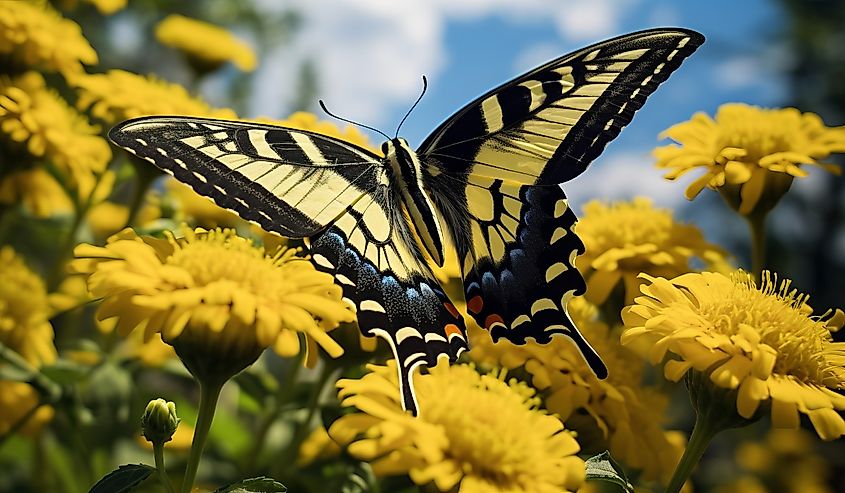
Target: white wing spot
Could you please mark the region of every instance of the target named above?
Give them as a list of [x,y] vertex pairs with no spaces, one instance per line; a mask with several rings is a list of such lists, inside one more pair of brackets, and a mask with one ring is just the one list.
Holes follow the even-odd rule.
[[425,342],[437,341],[442,342],[447,342],[447,339],[441,335],[436,333],[427,333],[424,338]]
[[383,313],[387,313],[385,309],[381,304],[374,300],[363,300],[360,304],[360,309],[363,311],[371,311]]
[[186,164],[183,160],[176,158],[178,159],[174,159],[174,162],[182,168],[184,169],[188,169],[188,168]]
[[217,185],[214,185],[214,188],[222,195],[227,195],[227,192],[221,187]]
[[402,328],[397,331],[395,336],[397,343],[401,344],[405,339],[413,337],[422,339],[422,335],[417,329],[413,327],[408,326]]
[[139,143],[144,146],[147,146],[148,144],[145,140],[138,138],[134,139]]
[[557,227],[553,233],[550,241],[550,245],[555,243],[565,236],[566,236],[567,232],[566,228],[561,227]]
[[568,208],[568,201],[565,199],[561,199],[556,202],[554,212],[554,217],[559,218],[565,213]]
[[522,314],[515,318],[511,325],[511,328],[514,329],[520,325],[524,323],[530,323],[530,318],[528,315]]
[[219,132],[212,134],[212,137],[219,140],[226,139],[228,136],[229,135],[225,132]]
[[[423,358],[425,357],[425,353],[419,352],[411,355],[406,358],[403,363],[403,366],[407,368],[412,363],[417,359],[422,357]],[[411,380],[412,382],[412,377]]]
[[167,156],[168,156],[167,152],[162,148],[156,148],[157,152],[166,157]]
[[216,130],[224,130],[224,128],[216,125],[207,124],[203,124],[203,125],[206,129],[218,131]]
[[567,265],[562,262],[558,262],[547,268],[545,277],[547,283],[550,282],[564,272],[568,270]]
[[207,179],[201,174],[197,172],[193,172],[193,175],[199,180],[204,183],[207,183]]
[[355,283],[346,276],[342,274],[339,273],[335,275],[335,278],[342,284],[350,286],[355,287]]
[[533,316],[537,314],[538,312],[551,309],[552,310],[557,310],[557,306],[555,304],[551,299],[547,298],[541,298],[534,302],[531,307],[531,315]]
[[335,266],[323,255],[319,253],[312,255],[312,260],[319,265],[326,268],[331,269],[335,269]]

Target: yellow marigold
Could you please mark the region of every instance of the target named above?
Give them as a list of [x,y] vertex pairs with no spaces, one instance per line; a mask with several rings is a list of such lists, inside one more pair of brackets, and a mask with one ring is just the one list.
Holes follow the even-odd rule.
[[71,82],[78,89],[79,97],[77,101],[78,108],[90,111],[94,117],[111,125],[130,118],[151,115],[183,115],[230,119],[236,118],[236,114],[231,109],[214,109],[198,98],[191,96],[183,86],[161,80],[152,75],[144,76],[121,70],[111,70],[106,73],[76,77]]
[[323,460],[335,457],[339,455],[341,450],[337,443],[330,437],[326,428],[321,425],[312,431],[310,435],[303,441],[299,448],[297,462],[297,466],[304,467],[318,460]]
[[[119,231],[125,227],[129,218],[129,206],[108,201],[103,201],[91,207],[86,217],[87,223],[92,233],[99,238],[105,238]],[[151,199],[146,201],[136,216],[134,222],[135,225],[145,226],[161,217],[161,210],[154,195],[150,195]]]
[[316,271],[310,261],[295,256],[297,252],[291,248],[268,252],[230,230],[191,230],[183,228],[181,239],[168,234],[166,239],[138,236],[131,228],[113,236],[104,247],[82,244],[75,249],[76,260],[71,263],[71,269],[88,275],[88,287],[93,296],[104,298],[97,315],[99,319],[117,318],[117,331],[125,336],[137,327],[144,329],[147,341],[157,332],[169,344],[173,345],[183,362],[198,377],[214,371],[216,377],[228,377],[252,363],[269,346],[284,357],[296,354],[300,346],[297,333],[303,333],[336,358],[343,350],[326,333],[341,322],[354,320],[354,315],[342,300],[340,287],[334,284],[331,275]]
[[788,188],[792,178],[806,176],[807,172],[799,165],[808,164],[820,166],[837,175],[840,171],[838,166],[817,162],[836,152],[845,152],[845,127],[827,128],[817,114],[803,113],[794,108],[768,109],[735,103],[722,105],[716,113],[715,120],[703,113],[696,113],[691,120],[676,124],[661,135],[677,142],[654,150],[658,167],[671,170],[664,176],[671,181],[696,168],[703,168],[706,172],[686,188],[686,197],[691,200],[705,187],[722,191],[729,202],[743,214],[750,214],[760,202],[767,211]]
[[0,5],[0,54],[9,55],[15,61],[30,67],[60,72],[66,76],[83,71],[83,64],[92,65],[98,62],[97,54],[82,34],[80,26],[76,23],[64,18],[45,2],[17,1],[2,1]]
[[155,37],[163,44],[180,50],[188,57],[192,64],[198,66],[201,72],[213,70],[225,63],[230,62],[243,71],[249,72],[255,70],[257,63],[256,54],[252,48],[226,30],[214,25],[180,15],[172,14],[167,17],[158,24],[155,29]]
[[674,220],[671,210],[654,208],[650,199],[639,197],[630,202],[605,203],[598,201],[591,201],[584,206],[584,213],[575,227],[576,232],[585,244],[586,252],[576,259],[576,265],[586,278],[587,284],[586,298],[597,305],[603,303],[621,279],[624,285],[626,304],[630,302],[637,293],[641,282],[637,276],[643,272],[651,275],[672,277],[691,271],[690,261],[696,258],[711,262],[723,260],[724,254],[721,248],[706,241],[697,226],[679,223]]
[[24,262],[10,246],[0,248],[0,263],[3,273],[0,283],[0,342],[19,354],[30,363],[36,366],[55,361],[56,351],[53,342],[54,333],[49,321],[50,311],[45,285],[41,278],[27,267]]
[[[21,355],[26,360],[35,367],[54,362],[57,356],[53,340],[53,329],[48,320],[50,312],[45,285],[39,276],[30,270],[10,246],[0,248],[0,264],[3,274],[0,280],[0,343]],[[27,383],[4,381],[0,379],[0,435],[4,435],[39,404],[39,396],[37,391]],[[52,418],[54,411],[48,406],[40,406],[19,431],[27,435],[35,433]]]
[[380,151],[374,147],[365,134],[363,134],[356,126],[348,125],[341,129],[331,122],[319,119],[314,113],[300,111],[292,114],[287,118],[282,120],[278,120],[265,117],[260,117],[254,120],[256,122],[287,127],[314,132],[344,140],[380,154]]
[[95,184],[95,175],[104,171],[111,157],[109,144],[99,135],[99,128],[90,124],[85,117],[73,109],[54,91],[47,88],[43,77],[38,72],[28,72],[21,76],[13,79],[6,77],[0,78],[0,130],[7,140],[24,146],[31,155],[48,159],[71,179],[83,197],[89,195]]
[[635,354],[620,345],[618,333],[599,320],[596,307],[582,298],[573,298],[568,305],[569,314],[589,342],[602,357],[608,367],[609,377],[600,381],[592,372],[574,345],[563,337],[555,338],[548,344],[516,345],[502,338],[494,344],[486,331],[467,318],[471,349],[468,355],[481,365],[501,366],[510,369],[521,368],[531,375],[533,385],[542,392],[546,409],[558,415],[568,427],[577,430],[582,447],[598,450],[609,449],[613,456],[628,467],[642,470],[644,480],[669,479],[683,450],[682,445],[675,444],[661,426],[667,402],[664,396],[653,389],[642,385],[644,362]]
[[61,213],[71,212],[73,204],[59,183],[47,172],[41,168],[33,168],[28,170],[15,171],[0,179],[0,204],[9,205],[21,204],[31,212],[34,216],[42,218]]
[[845,397],[836,391],[845,388],[845,343],[833,342],[831,333],[842,326],[845,316],[840,310],[826,320],[811,316],[812,311],[805,296],[792,289],[788,280],[779,283],[765,270],[759,288],[750,275],[739,273],[731,277],[715,273],[686,274],[670,280],[644,276],[651,284],[641,286],[643,295],[622,312],[626,328],[621,341],[654,364],[667,360],[663,371],[667,378],[676,382],[691,369],[707,374],[715,386],[737,390],[736,410],[740,416],[751,419],[762,403],[770,404],[773,425],[778,428],[798,428],[800,413],[807,415],[821,438],[829,440],[845,435],[845,421],[837,411],[845,410]]
[[564,429],[560,421],[539,409],[540,401],[529,387],[516,381],[504,382],[504,376],[480,375],[472,366],[440,364],[425,375],[415,375],[414,380],[420,407],[420,417],[415,418],[403,411],[400,403],[395,363],[391,360],[387,366],[368,365],[370,372],[358,380],[340,380],[338,386],[343,405],[357,407],[361,412],[343,416],[330,426],[329,434],[337,442],[348,447],[349,454],[370,462],[376,474],[387,475],[406,474],[418,485],[433,483],[440,491],[456,491],[462,493],[550,493],[576,490],[584,482],[584,462],[575,455],[580,449],[573,436]]

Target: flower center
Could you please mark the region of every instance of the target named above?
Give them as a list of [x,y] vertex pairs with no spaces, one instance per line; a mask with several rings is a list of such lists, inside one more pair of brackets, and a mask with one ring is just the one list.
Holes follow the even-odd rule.
[[668,210],[652,209],[650,201],[643,199],[636,199],[631,203],[618,203],[610,205],[594,202],[585,207],[585,215],[590,219],[579,222],[576,227],[580,235],[596,245],[587,245],[588,251],[593,247],[601,251],[613,246],[641,245],[647,243],[660,245],[668,241],[671,235],[672,217]]
[[719,125],[719,129],[716,139],[716,145],[719,150],[728,147],[741,148],[747,153],[740,161],[755,163],[767,155],[796,149],[795,137],[803,134],[799,115],[781,110],[769,110],[758,108],[733,106],[720,110],[716,117]]

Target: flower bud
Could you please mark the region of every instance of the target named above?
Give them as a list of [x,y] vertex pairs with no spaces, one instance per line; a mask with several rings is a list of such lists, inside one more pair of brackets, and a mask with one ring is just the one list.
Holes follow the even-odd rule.
[[147,440],[153,443],[164,443],[170,441],[178,426],[181,420],[177,417],[175,403],[159,398],[149,402],[141,419],[142,433]]

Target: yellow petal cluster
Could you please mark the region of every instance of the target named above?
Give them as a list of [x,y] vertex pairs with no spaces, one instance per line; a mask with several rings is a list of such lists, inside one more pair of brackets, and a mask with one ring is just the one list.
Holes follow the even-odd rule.
[[778,428],[798,428],[800,414],[807,415],[820,437],[827,440],[839,438],[845,433],[845,421],[837,411],[845,410],[845,396],[837,392],[845,387],[845,343],[833,342],[831,332],[839,329],[845,320],[845,314],[839,310],[827,320],[811,316],[812,311],[805,296],[792,289],[787,279],[779,283],[766,271],[759,286],[744,272],[728,277],[722,274],[705,272],[685,275],[672,279],[645,277],[651,283],[642,286],[642,296],[622,312],[626,328],[621,341],[655,365],[665,360],[664,373],[669,380],[677,381],[690,369],[707,373],[714,384],[723,388],[737,390],[737,412],[745,418],[751,418],[762,404],[770,404],[773,425]]
[[[26,266],[22,258],[18,256],[10,246],[0,248],[0,264],[3,273],[0,279],[0,343],[19,354],[32,365],[36,367],[54,362],[58,354],[53,343],[54,333],[49,321],[50,310],[45,286],[41,278]],[[32,409],[40,403],[37,391],[28,384],[0,380],[0,435],[4,434],[28,413]],[[42,406],[30,417],[21,431],[27,434],[34,433],[52,418],[53,411],[50,407]]]
[[700,168],[705,172],[686,189],[686,197],[693,200],[704,188],[739,187],[740,213],[747,214],[751,212],[769,187],[786,188],[793,177],[804,177],[808,173],[800,165],[817,165],[837,174],[841,171],[837,166],[818,162],[833,153],[845,152],[845,127],[828,128],[817,114],[803,113],[794,108],[768,109],[742,104],[723,104],[718,110],[714,119],[703,113],[697,113],[688,121],[677,124],[665,131],[661,136],[677,142],[654,150],[658,167],[670,170],[664,177],[673,180],[692,170]]
[[46,87],[44,78],[38,72],[28,72],[16,78],[0,77],[0,131],[6,140],[24,147],[28,153],[37,158],[44,158],[65,173],[83,196],[90,194],[96,182],[95,175],[104,171],[111,157],[111,151],[108,144],[99,134],[99,128],[90,124],[85,117],[73,109],[54,91]]
[[9,56],[16,62],[28,67],[59,72],[67,76],[83,72],[83,64],[92,65],[98,62],[97,54],[82,34],[80,26],[76,23],[64,18],[45,2],[25,1],[2,1],[0,5],[0,54]]
[[630,302],[639,291],[639,274],[644,272],[656,276],[673,277],[693,270],[690,263],[694,258],[713,263],[724,261],[724,252],[720,247],[705,240],[701,232],[696,226],[675,222],[671,210],[654,208],[650,199],[639,197],[629,202],[607,203],[593,200],[584,206],[584,213],[575,227],[575,231],[584,243],[587,252],[576,259],[576,265],[587,280],[587,297],[592,303],[602,304],[621,280],[624,286],[626,303]]
[[227,30],[205,22],[174,14],[168,16],[155,27],[155,37],[163,44],[179,50],[186,54],[193,64],[198,64],[212,70],[229,61],[243,71],[249,72],[255,70],[257,63],[256,55],[253,49],[248,45],[234,36]]
[[76,77],[72,82],[79,92],[77,104],[78,108],[90,111],[94,117],[110,125],[115,124],[129,118],[151,115],[182,115],[229,119],[237,118],[235,112],[229,109],[214,109],[199,99],[191,96],[183,86],[161,80],[152,75],[144,76],[121,70],[111,70],[106,73]]
[[578,431],[581,445],[592,450],[609,449],[612,455],[630,468],[640,469],[645,480],[668,480],[681,455],[682,450],[661,427],[667,402],[665,397],[652,388],[642,386],[644,363],[637,355],[622,346],[619,341],[619,331],[613,330],[599,320],[596,307],[579,297],[571,300],[568,305],[569,314],[586,338],[601,356],[609,370],[609,377],[602,381],[594,375],[574,345],[562,336],[545,345],[535,344],[516,345],[502,338],[494,344],[488,333],[467,317],[467,323],[471,349],[468,356],[481,365],[523,370],[531,376],[533,386],[541,391],[546,409],[558,415],[567,426]]
[[[257,355],[268,346],[283,356],[295,355],[300,349],[298,334],[303,332],[335,358],[342,353],[341,347],[326,334],[341,322],[354,320],[354,315],[342,300],[340,287],[334,284],[330,275],[316,271],[308,260],[296,256],[296,251],[288,248],[269,253],[231,230],[190,230],[184,227],[181,239],[168,234],[166,239],[138,236],[131,228],[113,236],[104,247],[82,244],[75,249],[76,260],[71,263],[71,270],[88,275],[88,287],[93,296],[104,298],[97,315],[99,319],[117,318],[117,331],[124,336],[137,328],[144,330],[146,341],[159,332],[163,340],[177,349],[190,345],[193,359],[209,365],[235,360],[245,355]],[[183,353],[179,356],[192,369]]]
[[340,380],[338,386],[343,405],[356,407],[360,412],[343,416],[330,426],[329,434],[337,442],[347,447],[349,453],[370,463],[377,474],[387,475],[408,474],[417,485],[431,484],[440,491],[454,491],[462,493],[555,493],[578,490],[584,480],[584,462],[575,455],[580,449],[573,436],[563,428],[561,421],[537,408],[540,403],[533,390],[522,383],[504,381],[504,375],[481,375],[472,366],[440,364],[425,375],[415,374],[414,382],[420,404],[420,417],[415,418],[403,411],[399,401],[398,382],[395,363],[391,360],[387,366],[368,365],[370,372],[357,380]]
[[72,202],[60,185],[48,172],[41,168],[34,168],[27,170],[14,171],[0,179],[0,204],[9,205],[22,204],[33,216],[42,218],[71,211],[73,206]]

